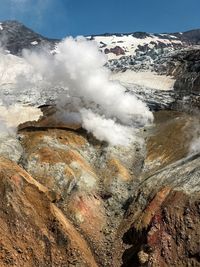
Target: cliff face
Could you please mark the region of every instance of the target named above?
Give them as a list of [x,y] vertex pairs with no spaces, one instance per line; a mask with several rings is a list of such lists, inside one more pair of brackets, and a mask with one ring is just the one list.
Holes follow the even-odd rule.
[[199,108],[200,106],[200,49],[195,49],[197,50],[188,51],[184,53],[181,54],[181,53],[176,56],[177,62],[178,60],[177,68],[174,69],[175,72],[177,72],[177,79],[174,86],[174,89],[177,93],[177,98],[175,102],[180,105],[181,100],[185,100],[186,104],[191,111],[191,107],[194,107]]

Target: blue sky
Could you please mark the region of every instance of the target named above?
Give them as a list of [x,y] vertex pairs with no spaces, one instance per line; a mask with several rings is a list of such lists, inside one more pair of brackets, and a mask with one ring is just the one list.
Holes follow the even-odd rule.
[[0,0],[0,20],[12,19],[19,20],[34,30],[46,36],[54,38],[61,38],[65,36],[71,35],[75,36],[80,35],[86,35],[103,33],[143,31],[154,32],[170,32],[183,31],[196,28],[200,28],[200,0]]

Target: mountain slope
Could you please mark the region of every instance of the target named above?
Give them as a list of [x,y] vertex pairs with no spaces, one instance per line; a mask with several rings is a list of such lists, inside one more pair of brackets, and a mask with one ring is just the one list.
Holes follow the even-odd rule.
[[[28,82],[32,81],[32,67],[20,53],[25,48],[36,50],[44,44],[47,54],[56,59],[56,46],[59,41],[45,38],[35,33],[18,22],[7,21],[0,24],[0,36],[3,46],[0,56],[0,120],[0,235],[0,266],[6,267],[13,266],[38,267],[58,266],[69,267],[128,267],[157,266],[162,267],[173,266],[177,267],[200,266],[199,242],[200,238],[200,180],[200,67],[199,30],[184,33],[164,34],[133,33],[129,34],[110,34],[86,37],[97,41],[100,49],[109,56],[106,65],[110,70],[106,71],[111,80],[117,81],[125,86],[125,105],[132,97],[129,92],[147,104],[153,113],[154,121],[131,132],[134,138],[128,145],[113,145],[105,141],[97,140],[93,135],[82,128],[83,124],[81,120],[67,121],[70,109],[61,109],[72,104],[72,98],[68,98],[68,90],[59,85],[60,71],[64,73],[68,85],[76,75],[72,75],[72,79],[67,79],[68,71],[59,68],[58,79],[51,79],[51,87],[48,82],[41,90],[39,80],[32,84],[24,82],[23,75],[28,74]],[[103,124],[103,128],[113,139],[121,133],[114,129],[111,133],[107,124]],[[72,68],[79,64],[85,50],[75,60],[70,61]],[[53,61],[47,61],[47,71],[51,73]],[[89,71],[84,64],[81,70],[86,78]],[[100,121],[91,121],[91,125],[102,126]],[[104,96],[104,100],[110,96],[108,87]],[[104,88],[100,88],[97,97],[101,97]],[[94,86],[99,75],[90,81]],[[43,61],[38,61],[42,66],[37,63],[36,68],[43,67]],[[118,87],[113,82],[114,96]],[[80,99],[76,97],[76,104],[81,105]],[[131,106],[135,107],[135,102],[131,100]],[[82,80],[76,80],[83,87]],[[94,107],[91,100],[89,108]]]
[[36,47],[46,46],[50,48],[53,48],[55,44],[58,40],[46,38],[36,33],[22,24],[17,21],[5,21],[0,23],[0,45],[4,47],[3,48],[7,50],[12,54],[16,55],[20,54],[22,50],[26,48],[29,49]]
[[[199,91],[195,88],[195,94],[190,95],[190,87],[195,77],[195,87],[198,88],[199,84],[199,73],[198,69],[199,59],[198,54],[199,48],[198,44],[200,39],[200,30],[194,30],[183,33],[165,34],[132,33],[128,34],[108,34],[86,37],[89,39],[95,40],[99,46],[100,50],[106,53],[108,60],[106,65],[112,72],[111,79],[118,81],[139,98],[148,104],[152,110],[157,110],[173,106],[182,109],[186,106],[190,106],[191,103],[197,107],[199,106]],[[6,21],[1,23],[0,32],[0,37],[1,43],[6,54],[2,55],[2,59],[0,63],[1,77],[0,76],[1,94],[8,99],[16,99],[16,101],[30,103],[33,105],[40,105],[49,104],[55,101],[58,93],[53,90],[51,92],[44,90],[39,94],[22,87],[14,96],[12,86],[15,86],[16,78],[20,72],[28,73],[30,68],[20,57],[21,52],[24,48],[35,49],[45,46],[52,53],[56,53],[56,44],[60,41],[43,37],[29,29],[21,23],[14,21]],[[188,64],[192,65],[194,61],[194,67],[187,68]],[[62,88],[57,88],[60,94],[62,94]],[[181,90],[184,86],[185,90]],[[177,101],[180,103],[178,106]]]

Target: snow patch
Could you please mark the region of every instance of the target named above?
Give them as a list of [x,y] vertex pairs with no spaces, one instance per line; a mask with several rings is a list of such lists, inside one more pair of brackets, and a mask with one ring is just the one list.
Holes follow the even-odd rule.
[[137,72],[130,70],[128,70],[124,72],[113,73],[111,77],[112,80],[114,80],[118,81],[124,85],[129,84],[137,85],[153,89],[162,90],[173,90],[175,79],[172,78],[174,77],[163,75],[157,75],[156,73],[148,71],[146,72]]
[[37,45],[39,43],[36,41],[31,42],[32,45]]
[[[108,36],[96,36],[92,38],[95,40],[100,48],[102,44],[102,42],[106,44],[106,48],[110,49],[116,47],[114,46],[119,46],[125,51],[125,55],[127,56],[134,55],[139,45],[142,46],[147,45],[151,45],[151,42],[158,44],[158,43],[169,44],[167,45],[174,44],[181,44],[183,43],[179,40],[173,40],[167,39],[168,35],[166,33],[166,38],[166,39],[163,38],[159,38],[159,36],[156,36],[152,34],[152,35],[142,39],[134,37],[133,35],[128,35],[118,36],[114,35]],[[113,53],[108,53],[107,56],[109,60],[113,59],[117,59],[121,57],[122,55],[117,56]],[[176,37],[172,35],[170,37],[176,39]],[[165,35],[165,34],[159,34],[164,37]],[[102,48],[103,52],[105,48]]]

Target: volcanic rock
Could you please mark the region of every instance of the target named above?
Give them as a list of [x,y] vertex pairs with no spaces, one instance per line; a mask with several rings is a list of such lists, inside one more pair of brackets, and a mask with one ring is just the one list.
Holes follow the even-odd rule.
[[21,168],[7,159],[0,157],[0,185],[1,199],[0,203],[1,207],[0,216],[1,225],[0,230],[1,234],[0,247],[0,264],[2,267],[7,266],[48,266],[52,265],[57,266],[70,266],[70,264],[75,264],[75,266],[92,266],[96,267],[97,265],[86,242],[72,224],[63,214],[60,209],[53,204],[50,199],[48,189],[40,184]]
[[[0,266],[23,266],[32,267],[39,266],[115,267],[160,266],[200,266],[200,161],[199,146],[200,120],[199,116],[200,82],[199,73],[200,69],[199,30],[184,33],[162,34],[135,33],[123,34],[109,34],[87,37],[98,42],[100,50],[107,52],[108,58],[107,66],[113,72],[111,79],[120,81],[128,91],[146,103],[153,112],[155,120],[152,124],[138,130],[134,140],[129,146],[112,146],[105,142],[98,141],[93,135],[86,132],[80,124],[69,123],[58,116],[57,96],[63,94],[63,87],[48,89],[38,93],[22,88],[14,94],[13,87],[17,81],[14,67],[27,69],[20,55],[24,48],[40,49],[42,45],[49,46],[49,53],[56,54],[56,43],[60,40],[54,40],[42,37],[16,21],[8,21],[0,23],[0,36],[4,51],[3,55],[12,63],[1,84],[2,105],[5,98],[8,102],[13,99],[22,106],[27,104],[36,111],[35,117],[29,119],[19,118],[16,112],[11,112],[9,118],[16,125],[20,124],[16,132],[0,132],[0,236]],[[22,112],[25,117],[30,113]]]

